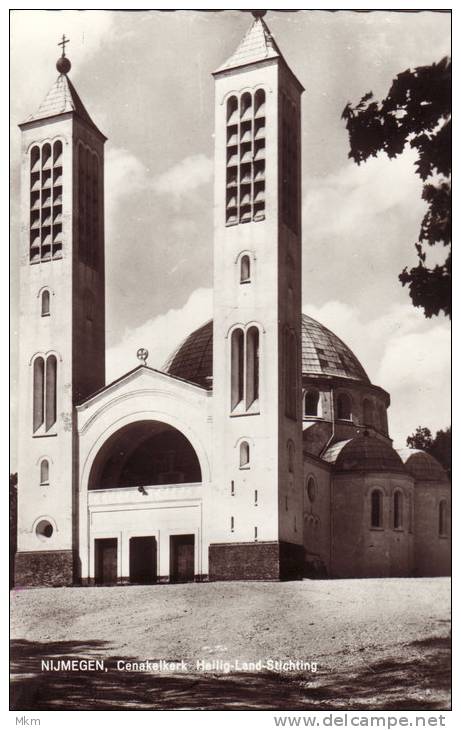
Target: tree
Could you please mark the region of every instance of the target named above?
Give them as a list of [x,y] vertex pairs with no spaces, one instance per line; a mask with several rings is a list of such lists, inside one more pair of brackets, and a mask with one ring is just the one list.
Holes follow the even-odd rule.
[[407,437],[407,446],[414,449],[418,449],[423,450],[429,452],[430,449],[433,443],[433,439],[431,431],[426,427],[418,426],[415,432],[411,436]]
[[431,432],[427,427],[418,426],[416,430],[411,436],[407,437],[407,444],[410,448],[419,449],[425,451],[435,458],[444,468],[451,479],[451,455],[452,447],[451,426],[437,431],[434,439]]
[[[406,267],[398,276],[403,286],[408,285],[410,296],[415,307],[422,307],[427,318],[442,312],[451,318],[451,60],[444,58],[439,63],[406,70],[396,76],[385,99],[376,102],[372,92],[366,93],[354,108],[349,102],[342,113],[349,134],[350,148],[349,157],[359,164],[383,151],[392,159],[401,154],[407,144],[417,150],[416,172],[423,181],[422,197],[429,207],[422,221],[418,240],[415,244],[419,263],[410,269]],[[440,244],[448,249],[444,263],[429,267],[426,262],[428,248]]]

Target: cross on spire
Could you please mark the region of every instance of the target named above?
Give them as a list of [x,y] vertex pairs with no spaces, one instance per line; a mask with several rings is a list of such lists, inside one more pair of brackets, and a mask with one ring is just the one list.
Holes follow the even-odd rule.
[[68,39],[66,39],[65,34],[63,34],[62,39],[57,45],[60,46],[62,46],[62,55],[64,58],[65,54],[65,45],[71,41]]

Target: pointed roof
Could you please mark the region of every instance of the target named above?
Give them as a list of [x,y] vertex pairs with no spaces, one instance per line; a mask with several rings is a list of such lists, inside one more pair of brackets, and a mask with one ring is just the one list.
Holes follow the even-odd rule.
[[53,85],[35,113],[30,116],[20,127],[26,124],[44,119],[69,113],[73,113],[83,121],[94,129],[105,138],[96,126],[89,115],[74,86],[66,74],[60,73]]
[[258,62],[273,58],[283,58],[282,54],[275,41],[267,25],[261,17],[257,17],[247,32],[235,51],[228,60],[214,72],[217,73],[233,68]]

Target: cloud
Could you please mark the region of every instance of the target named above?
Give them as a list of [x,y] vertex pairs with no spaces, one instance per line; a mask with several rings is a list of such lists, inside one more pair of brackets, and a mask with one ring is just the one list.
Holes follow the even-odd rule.
[[126,149],[109,147],[105,162],[105,172],[107,195],[106,194],[108,206],[114,206],[125,195],[131,195],[148,187],[149,183],[149,171],[135,155]]
[[178,205],[180,200],[185,197],[189,197],[195,193],[199,187],[210,182],[213,175],[213,163],[211,159],[203,154],[196,154],[185,158],[154,179],[151,186],[156,194],[168,196]]
[[200,288],[193,291],[182,308],[171,309],[165,313],[154,318],[133,329],[126,330],[119,343],[108,349],[106,360],[106,381],[111,382],[137,365],[136,352],[139,347],[146,347],[149,351],[148,364],[155,368],[161,369],[168,357],[183,339],[212,316],[212,290],[207,288]]
[[309,235],[322,234],[338,234],[342,236],[355,233],[358,227],[366,226],[373,220],[376,226],[376,217],[385,213],[396,206],[412,206],[424,211],[426,206],[421,200],[421,182],[415,173],[414,163],[416,158],[414,150],[406,149],[403,154],[393,160],[389,160],[383,153],[359,166],[350,161],[336,172],[323,177],[312,178],[305,176],[303,182],[305,191],[303,207],[303,215]]
[[404,446],[408,435],[412,433],[418,425],[427,425],[433,432],[450,424],[450,323],[442,318],[433,321],[425,319],[420,312],[408,304],[390,305],[384,315],[366,320],[367,313],[361,313],[358,308],[337,300],[330,300],[320,307],[306,303],[302,310],[329,328],[346,343],[359,359],[373,384],[383,387],[391,395],[390,422],[390,433],[397,446]]

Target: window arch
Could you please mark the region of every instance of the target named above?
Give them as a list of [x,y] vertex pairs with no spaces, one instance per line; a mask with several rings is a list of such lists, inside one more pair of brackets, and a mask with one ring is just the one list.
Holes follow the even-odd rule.
[[240,263],[240,283],[247,283],[251,281],[251,264],[249,255],[246,254],[241,256]]
[[247,409],[256,401],[259,399],[259,331],[257,327],[251,326],[246,334],[246,405]]
[[46,432],[56,423],[57,399],[57,360],[55,355],[49,355],[46,359],[42,356],[36,357],[33,364],[33,433],[37,432],[44,424]]
[[319,391],[313,389],[305,392],[304,399],[304,415],[318,417],[319,413],[320,397]]
[[368,426],[372,426],[374,422],[373,417],[373,404],[370,399],[366,398],[363,402],[363,417],[364,425]]
[[305,488],[305,495],[308,501],[312,503],[315,501],[317,493],[317,487],[315,479],[312,475],[307,478]]
[[36,432],[42,425],[44,421],[44,377],[45,365],[43,357],[39,356],[34,360],[33,369],[33,431]]
[[50,316],[50,291],[47,289],[43,289],[41,296],[41,316],[43,317]]
[[45,485],[49,484],[49,463],[48,459],[45,458],[41,460],[40,465],[40,485]]
[[401,529],[403,525],[403,496],[401,490],[395,490],[393,496],[393,525],[394,529]]
[[380,489],[374,489],[371,494],[371,528],[383,528],[383,495]]
[[244,333],[241,328],[237,328],[232,332],[231,343],[231,406],[233,410],[243,399],[244,391]]
[[250,447],[248,441],[241,441],[239,449],[239,462],[240,468],[249,467],[250,463]]
[[352,420],[352,409],[351,400],[350,396],[346,393],[342,393],[338,395],[337,402],[337,418],[340,420]]
[[260,345],[260,334],[259,329],[255,324],[245,330],[240,327],[233,330],[231,338],[231,409],[242,411],[248,410],[257,404],[259,400],[260,370],[260,359],[259,355]]
[[446,499],[442,499],[439,503],[438,508],[438,533],[440,537],[446,537],[448,533],[447,522],[447,503]]
[[46,361],[45,407],[45,426],[47,431],[56,423],[56,400],[57,360],[55,355],[50,355]]

